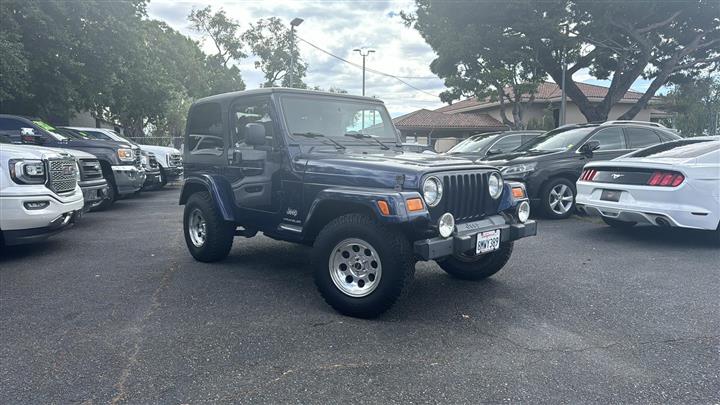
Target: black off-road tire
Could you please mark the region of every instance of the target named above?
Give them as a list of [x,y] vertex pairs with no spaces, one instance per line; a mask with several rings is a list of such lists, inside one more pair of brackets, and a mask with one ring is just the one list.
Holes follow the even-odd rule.
[[160,183],[157,187],[158,191],[159,190],[165,187],[168,183],[167,177],[164,169],[161,165],[160,167],[160,171],[161,179]]
[[91,211],[101,211],[106,210],[116,202],[118,196],[114,180],[111,176],[110,178],[106,178],[108,185],[107,198],[105,199],[99,204],[91,209]]
[[[575,200],[577,193],[575,184],[566,178],[559,177],[559,178],[550,179],[541,189],[539,195],[540,201],[539,206],[544,217],[550,219],[565,219],[571,216],[575,212],[576,206]],[[554,211],[553,210],[550,204],[550,193],[556,186],[566,185],[572,192],[572,205],[567,212],[560,214]]]
[[[183,218],[183,231],[187,247],[193,257],[197,260],[203,262],[213,262],[222,260],[227,257],[231,249],[234,237],[236,226],[232,223],[224,220],[218,211],[208,192],[198,192],[190,196],[185,206]],[[192,240],[189,231],[190,216],[196,209],[199,210],[206,224],[206,236],[204,242],[201,246],[196,246]]]
[[449,274],[457,278],[467,280],[481,280],[493,275],[502,269],[511,257],[513,249],[513,242],[505,242],[500,244],[500,248],[494,252],[478,256],[451,256],[438,262],[439,266]]
[[[340,313],[350,316],[364,318],[376,317],[389,309],[408,288],[412,281],[415,269],[415,261],[410,242],[399,230],[380,224],[369,216],[361,214],[347,214],[332,221],[323,228],[314,242],[312,256],[312,264],[314,268],[314,277],[317,288],[327,303]],[[335,285],[330,274],[331,268],[330,261],[335,252],[333,250],[340,242],[352,238],[358,238],[370,244],[380,258],[382,273],[374,290],[364,297],[353,297],[344,293]]]
[[616,219],[610,218],[604,217],[606,216],[601,216],[601,219],[609,226],[618,229],[629,229],[633,227],[637,224],[636,222],[632,222],[622,221]]

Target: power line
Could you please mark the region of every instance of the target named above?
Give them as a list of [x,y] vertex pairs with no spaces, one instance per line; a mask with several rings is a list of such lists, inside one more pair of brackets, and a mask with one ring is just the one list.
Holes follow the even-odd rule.
[[[366,68],[367,71],[384,76],[392,78],[415,90],[434,97],[440,97],[436,94],[433,94],[417,87],[403,80],[401,77],[369,68]],[[339,60],[358,68],[362,70],[362,66],[334,54],[296,35],[295,38],[328,55]],[[421,78],[419,77],[413,77],[416,78]]]

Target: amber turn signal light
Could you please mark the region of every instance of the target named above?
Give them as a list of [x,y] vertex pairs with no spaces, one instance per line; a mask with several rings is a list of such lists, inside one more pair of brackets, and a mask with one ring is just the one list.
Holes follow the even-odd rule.
[[386,201],[380,200],[381,201],[377,201],[377,205],[381,213],[386,216],[390,215],[390,212],[388,203]]
[[425,208],[423,204],[422,199],[418,198],[411,198],[413,199],[408,199],[406,202],[406,206],[408,210],[409,211],[413,212],[414,211],[421,211]]
[[512,194],[514,198],[519,199],[525,198],[525,192],[523,188],[521,187],[514,187],[516,188],[512,188]]

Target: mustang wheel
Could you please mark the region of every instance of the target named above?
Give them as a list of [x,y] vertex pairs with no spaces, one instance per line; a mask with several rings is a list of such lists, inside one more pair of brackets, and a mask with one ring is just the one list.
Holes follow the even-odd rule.
[[500,271],[511,257],[513,249],[513,242],[505,242],[500,244],[499,249],[493,252],[477,256],[463,254],[451,256],[438,262],[439,266],[449,274],[460,279],[471,280],[480,280],[491,276]]
[[541,203],[542,210],[546,217],[553,219],[562,219],[567,218],[573,213],[575,206],[575,197],[576,193],[574,184],[564,178],[558,178],[548,182],[542,189],[540,193]]
[[406,237],[397,230],[380,225],[370,217],[360,214],[350,214],[339,217],[328,224],[320,233],[314,242],[313,259],[315,282],[325,301],[338,311],[347,315],[366,318],[376,316],[388,310],[400,296],[412,279],[414,272],[414,259],[410,245]]
[[193,194],[188,200],[185,206],[183,226],[186,244],[191,254],[196,260],[204,262],[212,262],[224,259],[228,255],[232,245],[235,229],[235,225],[224,220],[217,210],[208,193],[202,192]]

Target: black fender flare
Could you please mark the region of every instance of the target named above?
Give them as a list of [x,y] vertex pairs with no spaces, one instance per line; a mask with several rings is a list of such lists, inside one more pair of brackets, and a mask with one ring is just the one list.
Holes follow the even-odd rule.
[[180,197],[179,204],[184,206],[191,195],[199,191],[204,191],[208,192],[218,210],[225,221],[235,222],[234,199],[232,189],[228,181],[220,176],[215,176],[208,174],[202,174],[185,179]]

